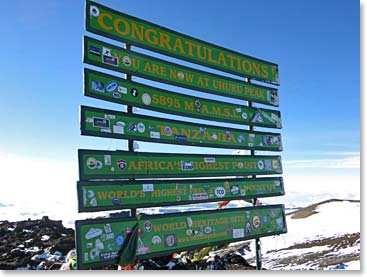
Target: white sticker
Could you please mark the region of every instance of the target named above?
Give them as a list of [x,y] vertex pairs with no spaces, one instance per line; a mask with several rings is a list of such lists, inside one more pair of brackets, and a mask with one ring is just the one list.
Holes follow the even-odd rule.
[[85,237],[87,240],[92,239],[101,235],[103,231],[101,229],[91,228],[90,229],[86,234]]
[[236,112],[240,113],[241,111],[242,113],[242,108],[238,107],[240,108],[236,108]]
[[240,229],[233,229],[233,238],[243,238],[244,236],[244,229],[242,228]]
[[205,200],[209,199],[209,197],[207,193],[195,193],[197,194],[192,194],[191,196],[192,200],[196,201],[199,200]]
[[183,80],[185,77],[184,73],[182,72],[178,72],[177,75],[180,80]]
[[123,94],[127,94],[127,88],[126,87],[118,86],[118,92]]
[[271,118],[275,120],[276,121],[280,120],[279,119],[277,115],[273,113],[271,113]]
[[113,133],[120,134],[124,134],[124,127],[122,126],[114,125],[113,128]]
[[90,204],[94,207],[96,207],[98,205],[97,202],[96,198],[92,198],[90,202]]
[[96,259],[99,255],[99,250],[95,248],[91,250],[90,253],[90,257],[92,260]]
[[114,239],[114,233],[109,233],[107,234],[106,235],[106,240]]
[[271,170],[272,168],[272,162],[269,160],[265,160],[265,169],[267,170]]
[[87,192],[88,198],[93,198],[95,195],[94,191],[92,190],[88,190]]
[[98,239],[95,241],[95,245],[98,250],[103,250],[104,249],[104,245],[100,239]]
[[102,128],[104,129],[100,129],[101,132],[110,133],[111,133],[111,130],[110,129]]
[[99,16],[100,12],[98,8],[99,7],[97,7],[93,5],[91,6],[90,7],[90,13],[91,15],[96,17]]
[[225,196],[226,192],[225,188],[223,187],[217,187],[215,190],[215,195],[219,198],[221,198]]
[[160,139],[160,132],[156,132],[152,131],[151,130],[150,135],[151,138]]
[[216,159],[214,158],[204,158],[204,162],[209,163],[215,163],[216,161]]
[[104,117],[107,119],[115,119],[115,115],[104,114],[106,115]]
[[112,57],[111,49],[104,47],[103,48],[103,55],[105,56]]
[[104,161],[105,165],[111,165],[111,155],[104,155]]
[[152,244],[155,245],[160,244],[162,241],[160,237],[156,235],[156,237],[155,235],[152,239]]
[[123,122],[119,121],[115,123],[117,124],[115,125],[119,126],[123,126],[127,125]]
[[86,118],[86,123],[93,123],[93,121],[94,123],[93,118]]
[[131,65],[131,60],[129,56],[124,56],[123,59],[123,64],[126,66],[130,67]]
[[154,184],[143,184],[143,192],[153,192],[154,190]]
[[261,220],[259,215],[254,215],[252,219],[252,226],[256,229],[260,228],[261,226]]
[[208,226],[206,227],[205,227],[204,231],[207,235],[208,234],[212,232],[212,227]]
[[149,94],[147,93],[143,93],[142,98],[142,102],[146,105],[150,105],[151,103],[151,98]]
[[187,217],[187,223],[189,228],[191,228],[193,223],[192,218],[191,217]]
[[144,133],[145,129],[145,125],[144,124],[140,122],[140,123],[137,124],[137,128],[138,132],[143,133]]

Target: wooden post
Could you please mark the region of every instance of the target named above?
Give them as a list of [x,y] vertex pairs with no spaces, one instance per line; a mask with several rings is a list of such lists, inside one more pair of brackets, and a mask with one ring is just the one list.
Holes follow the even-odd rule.
[[[261,256],[261,250],[260,239],[258,238],[255,239],[256,258],[256,268],[257,270],[261,270],[262,269]],[[249,132],[254,131],[254,126],[252,125],[249,126]],[[252,108],[253,107],[253,103],[252,101],[248,101],[248,106]],[[250,150],[250,154],[251,156],[255,156],[255,150]],[[257,198],[254,198],[253,201],[253,206],[256,206],[257,200]],[[247,83],[251,83],[250,79],[247,79]],[[252,178],[256,178],[256,175],[252,175]]]
[[[134,140],[130,139],[128,139],[128,151],[130,152],[134,152]],[[129,105],[127,105],[127,114],[133,114],[133,107]],[[136,216],[136,208],[132,208],[130,214],[132,216]],[[132,75],[127,73],[126,74],[126,79],[130,81],[132,80]],[[131,45],[128,43],[125,44],[126,51],[131,49]],[[133,179],[128,179],[132,181],[135,179],[131,178]]]

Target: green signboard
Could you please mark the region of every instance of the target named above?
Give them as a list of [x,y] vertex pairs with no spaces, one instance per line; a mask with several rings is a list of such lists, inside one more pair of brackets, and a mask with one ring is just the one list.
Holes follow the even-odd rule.
[[262,178],[208,179],[164,180],[116,181],[81,181],[77,182],[78,194],[79,212],[89,212],[111,210],[118,210],[145,207],[193,204],[226,200],[236,200],[268,197],[284,195],[283,181],[281,177],[273,177],[269,178]]
[[281,156],[261,156],[225,155],[181,154],[151,153],[119,151],[89,150],[79,149],[78,151],[80,180],[105,179],[144,178],[167,177],[196,177],[219,176],[237,176],[254,174],[258,175],[273,174],[282,174]]
[[185,60],[241,76],[245,76],[270,83],[279,84],[278,75],[278,67],[276,64],[255,58],[188,36],[157,25],[128,15],[114,10],[94,2],[87,1],[86,10],[86,30],[113,39],[130,43],[137,46]]
[[130,114],[110,110],[81,106],[81,134],[86,135],[102,137],[128,139],[138,140],[152,142],[186,145],[209,147],[216,147],[236,149],[250,149],[274,151],[282,151],[281,135],[276,133],[252,132],[236,129],[201,124],[197,124],[142,115]]
[[275,106],[279,106],[278,90],[274,88],[266,87],[249,83],[243,81],[190,68],[172,63],[135,52],[123,49],[111,44],[88,37],[84,37],[84,62],[93,65],[108,69],[131,74],[136,76],[187,88],[228,97],[256,102]]
[[84,91],[85,95],[91,97],[121,104],[128,105],[161,112],[203,119],[212,120],[229,123],[253,125],[262,127],[281,128],[281,112],[274,110],[255,108],[196,97],[164,90],[145,85],[114,76],[91,70],[85,68],[84,73]]
[[117,264],[119,252],[128,242],[133,226],[138,222],[136,249],[125,249],[125,251],[135,251],[137,258],[142,259],[193,249],[262,237],[282,234],[287,232],[284,210],[284,205],[271,205],[267,206],[251,207],[219,210],[177,213],[162,215],[142,215],[137,221],[130,218],[105,218],[89,220],[76,221],[76,244],[78,269],[88,269],[110,264]]

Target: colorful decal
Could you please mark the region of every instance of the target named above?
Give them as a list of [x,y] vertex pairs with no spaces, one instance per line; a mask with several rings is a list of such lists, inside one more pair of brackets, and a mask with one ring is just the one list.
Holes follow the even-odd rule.
[[[250,108],[250,107],[190,96],[160,89],[138,83],[114,76],[88,69],[84,69],[84,92],[86,96],[120,104],[129,105],[151,110],[190,117],[224,122],[274,128],[282,128],[281,117],[280,111],[260,108]],[[110,93],[104,89],[105,85],[111,82],[118,83],[117,91]],[[137,93],[141,90],[141,94]],[[99,84],[97,87],[95,83]],[[132,93],[125,93],[128,91]]]
[[[267,206],[252,207],[205,211],[173,213],[162,215],[141,215],[138,228],[137,249],[126,249],[126,251],[136,251],[137,258],[141,259],[178,252],[188,249],[217,245],[267,236],[279,235],[287,232],[284,209],[284,205],[271,205]],[[82,220],[76,221],[76,245],[78,264],[78,269],[88,269],[110,264],[116,264],[120,250],[127,242],[132,228],[136,222],[135,218],[110,217],[90,220]]]
[[[144,20],[136,18],[109,8],[95,2],[87,1],[86,10],[86,30],[90,32],[105,36],[112,39],[130,43],[137,46],[202,65],[225,71],[240,76],[245,76],[269,83],[279,84],[278,65],[233,51],[174,31]],[[128,66],[132,63],[130,58],[127,56],[123,58],[123,63]],[[178,78],[183,79],[185,73],[177,72]],[[109,62],[114,63],[113,57],[106,56],[106,59],[113,59]],[[93,53],[99,53],[98,49],[95,49]]]
[[[225,155],[178,154],[153,153],[118,151],[90,150],[78,149],[79,165],[79,172],[80,180],[107,179],[117,179],[141,177],[153,178],[156,177],[196,177],[219,176],[243,176],[253,174],[259,175],[274,174],[282,174],[281,160],[280,156],[261,156]],[[102,164],[97,165],[104,160],[105,155],[110,155],[111,165]],[[264,161],[270,161],[271,168],[266,168],[258,164],[264,164]],[[96,160],[97,166],[91,168],[91,160]],[[211,158],[211,162],[205,162],[206,158]]]
[[[88,37],[84,37],[84,62],[93,65],[120,72],[126,73],[160,82],[228,97],[238,99],[251,101],[274,106],[279,106],[279,101],[278,90],[274,88],[262,86],[223,76],[211,73],[176,64],[128,50],[123,49],[111,44]],[[137,90],[132,92],[134,97],[139,97],[141,93]],[[102,55],[95,55],[95,49],[101,49]],[[195,109],[200,109],[200,105],[198,102]],[[128,64],[123,61],[128,58],[130,62]]]

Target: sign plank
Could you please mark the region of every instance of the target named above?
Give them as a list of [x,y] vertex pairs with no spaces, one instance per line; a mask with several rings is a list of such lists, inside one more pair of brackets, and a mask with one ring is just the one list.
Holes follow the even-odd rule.
[[210,147],[215,147],[237,149],[249,149],[273,151],[282,151],[281,135],[277,133],[249,131],[208,125],[191,123],[180,121],[127,113],[85,106],[81,106],[81,134],[86,135],[111,138],[130,139],[151,142]]
[[195,118],[231,123],[273,128],[282,128],[281,117],[280,111],[260,108],[251,108],[247,106],[239,105],[201,98],[173,92],[161,89],[131,81],[111,75],[95,71],[88,69],[84,69],[84,94],[87,96],[120,104],[129,105],[146,109],[154,110],[160,112],[167,113]]
[[160,82],[228,97],[238,99],[251,101],[274,106],[279,106],[278,90],[277,89],[244,82],[240,80],[227,77],[211,73],[176,64],[125,49],[120,48],[114,45],[85,36],[84,39],[84,62],[93,65],[120,72],[126,73]]
[[144,20],[122,13],[104,6],[95,2],[87,1],[86,10],[86,30],[93,33],[124,42],[130,43],[137,46],[181,59],[216,69],[240,76],[245,76],[269,83],[279,84],[278,65],[230,50],[174,31]]
[[176,213],[161,215],[142,215],[139,221],[131,218],[106,218],[76,221],[76,245],[78,269],[87,269],[117,263],[119,252],[126,242],[133,226],[138,222],[138,240],[136,252],[138,260],[193,249],[262,237],[282,234],[287,232],[284,209],[283,205],[263,206],[218,210]]
[[79,212],[89,212],[127,209],[145,207],[163,206],[193,204],[226,200],[236,200],[260,198],[284,195],[283,179],[280,177],[265,178],[203,179],[170,180],[110,181],[81,181],[77,182],[78,194]]
[[261,156],[225,155],[182,154],[150,153],[139,152],[92,150],[79,149],[78,151],[80,180],[107,179],[141,178],[170,177],[197,177],[220,176],[237,176],[254,174],[258,175],[277,174],[282,174],[281,156]]

